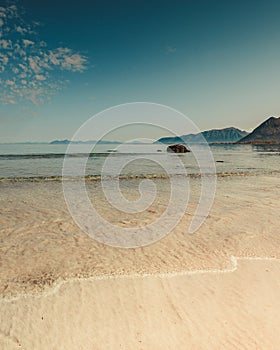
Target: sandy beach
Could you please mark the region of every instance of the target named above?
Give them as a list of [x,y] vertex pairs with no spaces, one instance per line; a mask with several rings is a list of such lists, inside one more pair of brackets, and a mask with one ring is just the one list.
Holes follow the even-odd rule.
[[[96,242],[79,230],[67,211],[59,181],[25,182],[4,181],[0,183],[1,189],[1,296],[0,347],[6,350],[20,348],[29,350],[46,349],[187,349],[279,349],[278,333],[280,304],[278,296],[280,291],[279,210],[280,185],[277,176],[224,176],[219,178],[215,202],[208,218],[199,231],[192,235],[186,231],[194,212],[199,186],[199,179],[191,179],[193,191],[188,209],[181,222],[167,237],[152,245],[136,249],[125,249],[109,247]],[[117,225],[137,225],[151,222],[160,213],[167,198],[163,191],[159,191],[159,198],[150,210],[133,217],[113,213],[98,196],[101,213]],[[97,183],[89,183],[89,191],[97,191]],[[164,179],[157,180],[159,188],[165,187]]]
[[275,261],[253,260],[239,260],[238,269],[233,272],[207,273],[166,277],[137,277],[78,281],[66,283],[52,293],[35,297],[28,296],[10,301],[1,301],[1,328],[0,339],[1,349],[139,349],[265,349],[279,349],[280,343],[278,335],[280,303],[279,299],[280,285],[279,281],[280,271],[280,263]]
[[279,105],[280,1],[85,1],[0,0],[0,350],[280,350],[280,110]]

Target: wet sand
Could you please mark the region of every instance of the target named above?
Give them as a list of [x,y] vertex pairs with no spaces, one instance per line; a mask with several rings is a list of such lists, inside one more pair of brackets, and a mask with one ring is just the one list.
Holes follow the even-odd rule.
[[236,271],[228,273],[210,273],[160,278],[155,277],[123,278],[69,282],[62,286],[52,294],[35,297],[27,297],[8,302],[0,302],[1,312],[0,318],[1,322],[0,343],[2,349],[57,349],[61,350],[66,349],[175,349],[260,349],[275,350],[279,349],[280,341],[278,336],[280,303],[279,299],[280,287],[280,262],[256,260],[240,260]]
[[[4,349],[98,349],[184,349],[188,347],[194,349],[278,349],[277,332],[280,321],[279,288],[280,267],[277,260],[238,260],[238,269],[234,268],[231,257],[247,257],[280,258],[279,211],[280,185],[277,176],[238,176],[218,178],[216,198],[209,216],[199,231],[192,235],[188,234],[187,230],[196,206],[199,184],[197,179],[192,180],[193,193],[187,211],[179,225],[167,237],[152,245],[136,249],[118,249],[100,244],[81,232],[71,218],[64,203],[60,182],[38,182],[1,183],[1,214],[1,245],[0,286],[1,298],[0,347]],[[114,212],[100,200],[99,207],[102,215],[118,226],[135,226],[152,221],[161,214],[168,196],[160,190],[160,198],[152,205],[152,210],[131,216]],[[165,188],[164,180],[158,180],[159,187]],[[96,191],[95,184],[89,184],[89,190]],[[90,280],[70,280],[90,277]]]

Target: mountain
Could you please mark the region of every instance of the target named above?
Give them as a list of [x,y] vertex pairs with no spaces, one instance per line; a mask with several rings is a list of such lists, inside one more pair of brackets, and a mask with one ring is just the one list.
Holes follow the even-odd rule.
[[270,117],[265,121],[257,127],[249,134],[237,142],[240,143],[253,143],[251,144],[258,143],[280,143],[280,118],[272,117]]
[[49,143],[49,144],[56,145],[67,145],[71,143],[72,144],[96,144],[94,143],[103,144],[118,144],[122,142],[114,141],[103,141],[105,140],[95,141],[91,140],[85,141],[71,141],[67,139],[63,140],[54,140]]
[[68,144],[71,142],[68,140],[53,140],[55,141],[51,141],[50,144]]
[[179,137],[165,137],[160,139],[155,143],[163,143],[167,144],[174,143],[180,143],[184,142],[189,143],[201,143],[206,141],[210,143],[234,143],[245,137],[248,133],[233,127],[221,129],[214,129],[201,132],[203,133],[183,135]]

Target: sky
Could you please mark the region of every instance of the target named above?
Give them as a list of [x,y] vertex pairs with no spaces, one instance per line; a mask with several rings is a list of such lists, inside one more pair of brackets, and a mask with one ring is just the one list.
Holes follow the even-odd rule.
[[[242,129],[251,130],[271,115],[280,116],[280,2],[272,0],[258,1],[172,0],[120,0],[116,1],[102,0],[50,0],[46,1],[28,0],[11,1],[0,0],[0,142],[45,141],[70,138],[81,125],[95,114],[119,104],[143,101],[167,105],[185,114],[202,130],[232,126]],[[141,128],[142,137],[158,137],[151,128]],[[104,115],[104,124],[110,125],[110,118],[119,118],[110,114],[108,118]],[[123,119],[129,123],[131,115],[127,114]],[[187,133],[182,124],[182,134]],[[96,136],[93,129],[92,140]]]

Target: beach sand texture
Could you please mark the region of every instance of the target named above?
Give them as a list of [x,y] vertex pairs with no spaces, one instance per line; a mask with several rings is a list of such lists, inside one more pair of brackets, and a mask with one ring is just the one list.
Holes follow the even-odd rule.
[[280,292],[280,263],[271,261],[246,261],[239,261],[239,267],[235,272],[227,273],[202,274],[160,278],[154,277],[130,278],[69,282],[65,284],[53,294],[46,296],[21,298],[11,302],[1,302],[1,326],[0,341],[1,349],[85,349],[205,349],[252,349],[277,350],[280,346],[279,332]]
[[[280,343],[278,335],[280,320],[280,310],[279,293],[280,289],[279,210],[280,185],[277,176],[238,176],[218,179],[216,199],[208,219],[198,232],[191,236],[186,232],[194,211],[196,202],[196,190],[191,198],[189,208],[179,225],[165,238],[153,245],[136,249],[116,249],[96,242],[80,231],[72,220],[63,201],[60,182],[22,183],[1,182],[1,270],[1,298],[0,349],[13,349],[143,349],[279,349]],[[119,225],[136,225],[150,222],[161,212],[166,198],[164,194],[153,206],[154,213],[147,211],[133,218],[113,214],[107,206],[100,205],[102,215]],[[238,269],[233,266],[232,256],[240,258],[267,258],[276,260],[238,260]],[[195,179],[192,188],[199,187]],[[90,280],[70,280],[90,277]]]

